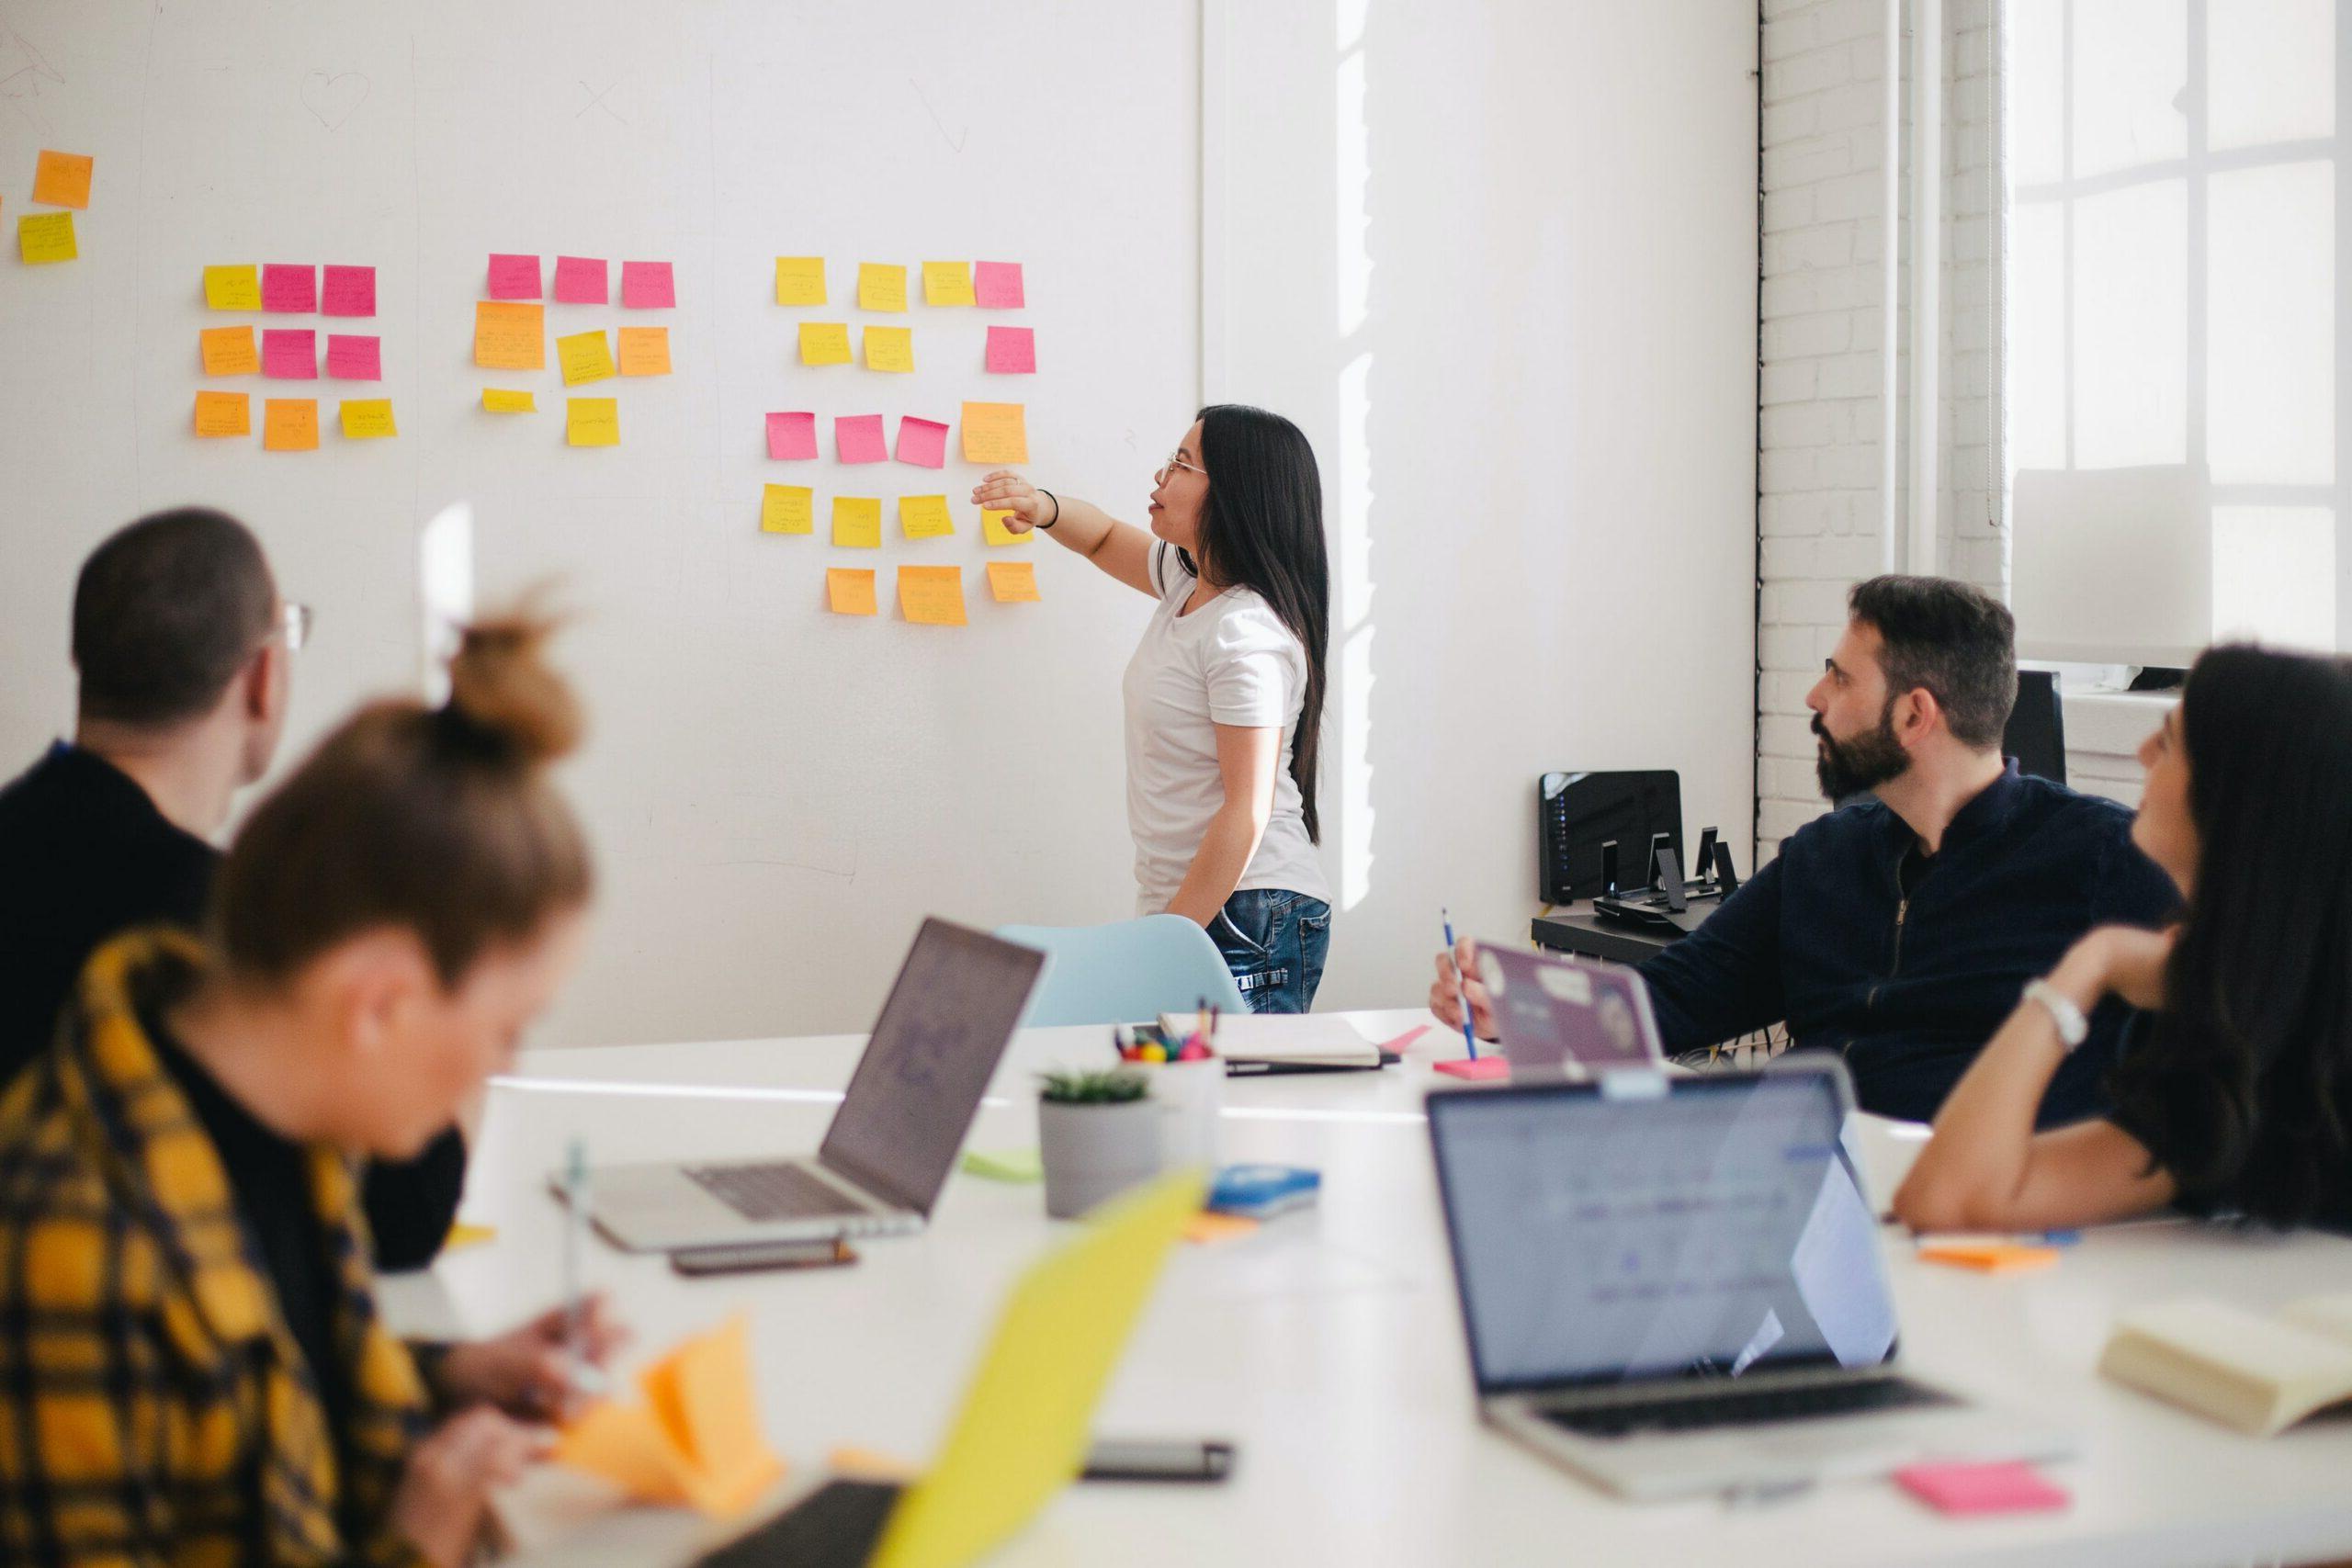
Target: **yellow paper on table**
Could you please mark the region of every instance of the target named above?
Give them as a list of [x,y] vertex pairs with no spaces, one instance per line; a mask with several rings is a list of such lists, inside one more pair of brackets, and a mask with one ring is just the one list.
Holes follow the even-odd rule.
[[808,487],[770,483],[764,486],[760,524],[763,532],[789,535],[811,535],[813,531],[813,491]]
[[441,1248],[444,1254],[477,1246],[486,1245],[495,1241],[497,1235],[495,1227],[487,1224],[465,1222],[458,1222],[453,1224],[444,1239]]
[[1035,536],[1034,530],[1015,533],[1005,526],[1004,520],[1012,514],[1008,510],[983,509],[981,515],[984,542],[989,546],[1022,546],[1033,543]]
[[544,369],[543,307],[536,302],[477,301],[473,362],[479,367],[512,369]]
[[216,310],[259,310],[262,307],[258,266],[254,265],[209,265],[204,268],[204,288],[208,308]]
[[833,614],[872,616],[878,615],[875,570],[871,569],[835,569],[827,570],[828,607]]
[[930,306],[969,306],[976,303],[968,262],[924,262],[922,268],[925,303]]
[[397,435],[391,401],[388,399],[342,400],[339,412],[341,433],[345,439],[390,438]]
[[260,364],[253,328],[249,325],[200,330],[200,350],[203,373],[208,376],[232,376],[258,373]]
[[948,626],[965,626],[967,621],[959,568],[952,566],[902,566],[898,569],[898,590],[900,613],[910,623]]
[[853,362],[847,323],[802,322],[798,328],[799,359],[805,366],[848,364]]
[[876,311],[903,311],[907,310],[906,268],[898,265],[861,263],[859,268],[858,299],[859,309]]
[[618,372],[625,377],[669,375],[672,371],[667,327],[622,327],[618,329]]
[[953,535],[954,529],[946,497],[943,495],[900,497],[899,503],[899,515],[905,536],[911,539],[930,538]]
[[251,432],[249,394],[198,390],[196,394],[193,421],[195,434],[200,437],[212,438],[248,435]]
[[1041,597],[1035,578],[1035,562],[1025,561],[991,561],[985,564],[989,583],[994,600],[1000,603],[1039,602]]
[[966,401],[962,406],[962,451],[966,461],[987,463],[1024,463],[1029,460],[1025,434],[1025,412],[1023,404]]
[[536,412],[535,393],[526,389],[508,389],[484,388],[482,391],[482,407],[485,412],[505,413]]
[[574,446],[613,446],[620,444],[620,435],[616,400],[612,398],[575,398],[568,400],[567,421],[567,445]]
[[87,209],[94,163],[94,156],[74,154],[43,149],[38,153],[36,175],[31,199],[37,203],[75,209]]
[[27,265],[41,265],[78,259],[78,252],[71,210],[62,212],[22,215],[18,220],[20,260]]
[[837,547],[878,548],[881,542],[880,499],[835,496],[831,510],[831,543]]
[[616,374],[607,339],[603,330],[559,336],[557,346],[562,378],[566,385],[576,385],[609,378]]
[[310,399],[267,399],[265,407],[265,449],[276,451],[314,450],[319,446],[316,400]]
[[862,330],[865,364],[869,370],[894,372],[912,372],[914,367],[910,328],[867,326]]
[[812,256],[786,257],[775,257],[775,301],[782,306],[822,305],[827,302],[823,258]]
[[688,1502],[714,1517],[740,1514],[783,1477],[786,1468],[761,1432],[753,1399],[747,1319],[740,1313],[716,1330],[688,1338],[639,1375],[645,1404],[640,1405],[602,1404],[564,1430],[553,1456],[556,1461],[613,1482],[636,1501],[662,1504]]

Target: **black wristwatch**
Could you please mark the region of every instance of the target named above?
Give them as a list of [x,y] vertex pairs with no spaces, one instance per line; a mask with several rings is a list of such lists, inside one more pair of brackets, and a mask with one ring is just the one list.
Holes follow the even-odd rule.
[[1043,494],[1054,502],[1055,510],[1053,522],[1042,522],[1032,525],[1038,529],[1048,531],[1057,525],[1060,512],[1058,498],[1050,491],[1040,487],[1038,493]]

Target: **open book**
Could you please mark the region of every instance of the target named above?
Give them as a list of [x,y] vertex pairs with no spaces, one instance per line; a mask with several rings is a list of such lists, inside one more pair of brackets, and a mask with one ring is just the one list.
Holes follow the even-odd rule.
[[[1344,1020],[1327,1015],[1227,1014],[1216,1025],[1216,1050],[1227,1063],[1300,1066],[1374,1068],[1382,1065],[1380,1049]],[[1165,1013],[1159,1023],[1166,1037],[1181,1040],[1196,1028],[1196,1014]]]
[[2267,1437],[2329,1405],[2352,1400],[2352,1294],[2298,1300],[2270,1316],[2210,1301],[2187,1299],[2158,1303],[2120,1317],[2111,1333],[2099,1365],[2102,1374],[2245,1432]]

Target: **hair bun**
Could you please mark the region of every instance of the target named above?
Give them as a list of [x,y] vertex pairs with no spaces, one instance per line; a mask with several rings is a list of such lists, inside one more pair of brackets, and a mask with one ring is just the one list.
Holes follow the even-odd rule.
[[478,734],[496,741],[526,765],[544,764],[563,757],[576,748],[584,728],[583,711],[570,684],[541,659],[541,648],[558,626],[555,618],[526,609],[480,619],[463,629],[459,647],[449,662],[450,694],[447,711]]

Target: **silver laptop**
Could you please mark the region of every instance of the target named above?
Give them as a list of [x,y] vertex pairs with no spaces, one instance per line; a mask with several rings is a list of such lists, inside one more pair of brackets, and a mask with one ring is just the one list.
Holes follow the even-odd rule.
[[597,1168],[589,1177],[589,1208],[596,1226],[621,1248],[642,1251],[767,1241],[870,1235],[919,1230],[928,1217],[969,1127],[985,1089],[1021,1019],[1046,958],[1043,953],[937,919],[927,919],[917,934],[818,1154],[773,1161],[634,1165]]
[[1485,943],[1478,953],[1479,976],[1492,1000],[1499,1043],[1516,1079],[1550,1071],[1577,1076],[1627,1068],[1656,1069],[1663,1066],[1663,1055],[1645,983],[1634,969]]
[[1876,1475],[1927,1459],[2038,1460],[2070,1451],[2066,1437],[1905,1378],[1897,1366],[1897,1327],[1874,1222],[1842,1141],[1842,1066],[1827,1059],[1804,1067],[1684,1077],[1617,1072],[1590,1084],[1555,1082],[1431,1094],[1429,1122],[1476,1386],[1484,1420],[1547,1458],[1617,1494],[1636,1498],[1767,1491],[1843,1476]]

